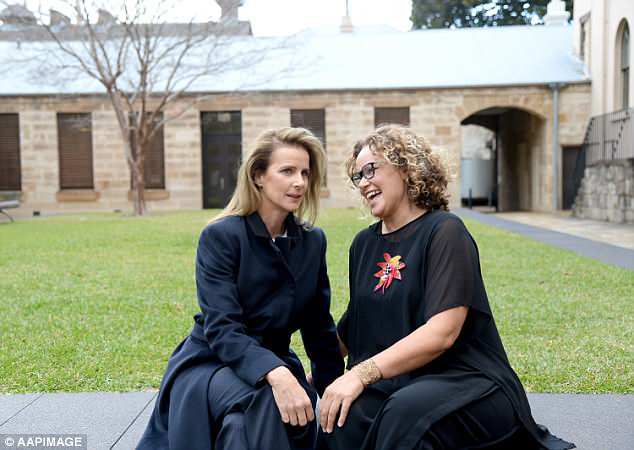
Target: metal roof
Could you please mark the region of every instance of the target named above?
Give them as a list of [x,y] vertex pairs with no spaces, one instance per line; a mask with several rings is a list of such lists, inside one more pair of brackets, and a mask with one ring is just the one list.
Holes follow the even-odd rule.
[[[511,26],[480,28],[423,30],[400,32],[376,28],[373,32],[334,33],[304,32],[288,38],[235,37],[231,51],[239,52],[244,49],[279,47],[282,42],[289,47],[273,51],[266,57],[251,66],[237,70],[228,70],[218,75],[201,78],[187,89],[192,92],[353,90],[374,90],[526,85],[542,85],[552,83],[581,83],[590,81],[584,63],[573,55],[572,25],[557,26]],[[92,94],[105,92],[99,84],[84,75],[73,77],[71,82],[61,84],[57,81],[49,83],[44,79],[34,82],[29,75],[29,63],[15,63],[2,63],[6,70],[0,70],[0,95]],[[0,42],[0,58],[28,51],[26,42],[19,51],[15,42]]]

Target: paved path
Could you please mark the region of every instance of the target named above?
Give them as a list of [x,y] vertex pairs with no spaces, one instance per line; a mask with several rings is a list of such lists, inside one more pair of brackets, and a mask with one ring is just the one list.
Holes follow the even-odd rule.
[[[156,392],[136,392],[132,393],[40,394],[0,395],[0,435],[23,433],[55,434],[60,433],[87,434],[89,450],[115,449],[132,450],[143,432],[154,403]],[[632,450],[634,446],[634,395],[532,394],[528,395],[535,419],[540,423],[547,425],[554,434],[576,443],[579,450]],[[0,450],[5,448],[0,440]]]
[[518,212],[496,213],[495,216],[504,219],[518,222],[538,227],[569,234],[629,249],[634,250],[634,224],[620,224],[603,221],[576,218],[571,216],[571,211],[558,211],[554,213],[526,212]]
[[[506,219],[496,214],[487,214],[463,208],[451,210],[462,217],[471,219],[509,231],[523,235],[544,243],[572,251],[587,257],[593,258],[612,265],[634,271],[634,250],[590,239],[537,226],[530,225],[513,220]],[[542,226],[548,225],[542,222]]]

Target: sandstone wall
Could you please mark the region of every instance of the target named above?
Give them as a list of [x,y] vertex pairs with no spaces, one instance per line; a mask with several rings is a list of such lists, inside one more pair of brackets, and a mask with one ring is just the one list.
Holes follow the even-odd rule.
[[[178,113],[178,118],[166,124],[164,132],[165,168],[165,190],[147,191],[149,210],[202,208],[201,111],[242,111],[242,156],[250,150],[256,137],[263,129],[290,125],[290,109],[326,109],[327,184],[322,194],[324,206],[347,207],[359,205],[358,195],[350,190],[342,166],[354,142],[373,129],[375,107],[410,107],[410,127],[430,140],[435,151],[441,152],[450,166],[453,179],[450,185],[451,206],[460,205],[460,159],[462,144],[461,122],[472,114],[493,107],[520,109],[542,125],[542,130],[527,141],[529,146],[523,157],[531,167],[518,169],[529,173],[528,181],[522,181],[532,192],[530,201],[521,204],[531,209],[547,210],[551,209],[552,176],[551,163],[552,93],[547,86],[381,91],[353,91],[227,94],[207,96],[188,109],[186,103],[175,105],[167,114]],[[130,178],[116,121],[107,98],[90,96],[64,97],[4,97],[0,103],[0,112],[20,113],[22,180],[22,207],[17,211],[17,215],[29,215],[36,210],[45,214],[65,211],[130,210]],[[92,112],[94,191],[69,191],[59,189],[56,112]],[[565,87],[561,94],[559,139],[562,145],[581,144],[589,116],[590,86],[586,84]]]
[[621,223],[634,223],[634,165],[632,160],[604,162],[590,167],[586,167],[581,186],[577,194],[573,208],[573,213],[575,217]]

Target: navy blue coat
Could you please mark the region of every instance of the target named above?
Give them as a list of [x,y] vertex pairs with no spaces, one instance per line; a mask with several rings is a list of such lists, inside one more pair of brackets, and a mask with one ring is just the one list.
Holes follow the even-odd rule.
[[315,387],[319,394],[342,373],[344,365],[339,349],[334,322],[330,314],[330,289],[326,266],[326,239],[322,230],[316,227],[308,229],[296,223],[295,217],[289,214],[285,222],[287,237],[277,238],[274,244],[259,214],[255,213],[248,216],[230,216],[208,225],[201,234],[196,257],[196,284],[201,312],[195,315],[195,323],[190,335],[177,347],[170,359],[161,386],[153,414],[138,448],[168,449],[168,429],[176,416],[180,425],[193,422],[181,419],[185,416],[195,418],[192,430],[169,431],[185,435],[200,432],[200,427],[210,426],[206,393],[211,377],[219,368],[228,366],[246,383],[255,387],[262,383],[264,375],[275,367],[287,366],[305,388],[309,389],[300,360],[289,347],[292,334],[299,329],[311,366]]

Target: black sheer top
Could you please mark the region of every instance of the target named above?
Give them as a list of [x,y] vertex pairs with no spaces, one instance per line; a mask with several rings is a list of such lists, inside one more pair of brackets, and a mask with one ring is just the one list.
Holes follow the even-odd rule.
[[[473,399],[478,398],[487,383],[497,385],[506,393],[527,430],[545,447],[556,449],[570,448],[569,444],[554,437],[533,421],[527,399],[520,381],[510,366],[491,312],[481,273],[477,245],[461,220],[451,213],[435,210],[422,215],[394,232],[382,234],[380,221],[357,234],[350,248],[349,265],[350,302],[338,325],[338,334],[348,349],[348,368],[384,350],[426,323],[432,316],[449,309],[460,306],[468,307],[469,311],[459,337],[451,348],[433,361],[410,373],[388,380],[392,385],[405,386],[413,379],[428,374],[454,376],[459,373],[462,377],[472,375],[473,382],[462,385],[460,390],[473,388]],[[447,393],[449,402],[453,393]]]

